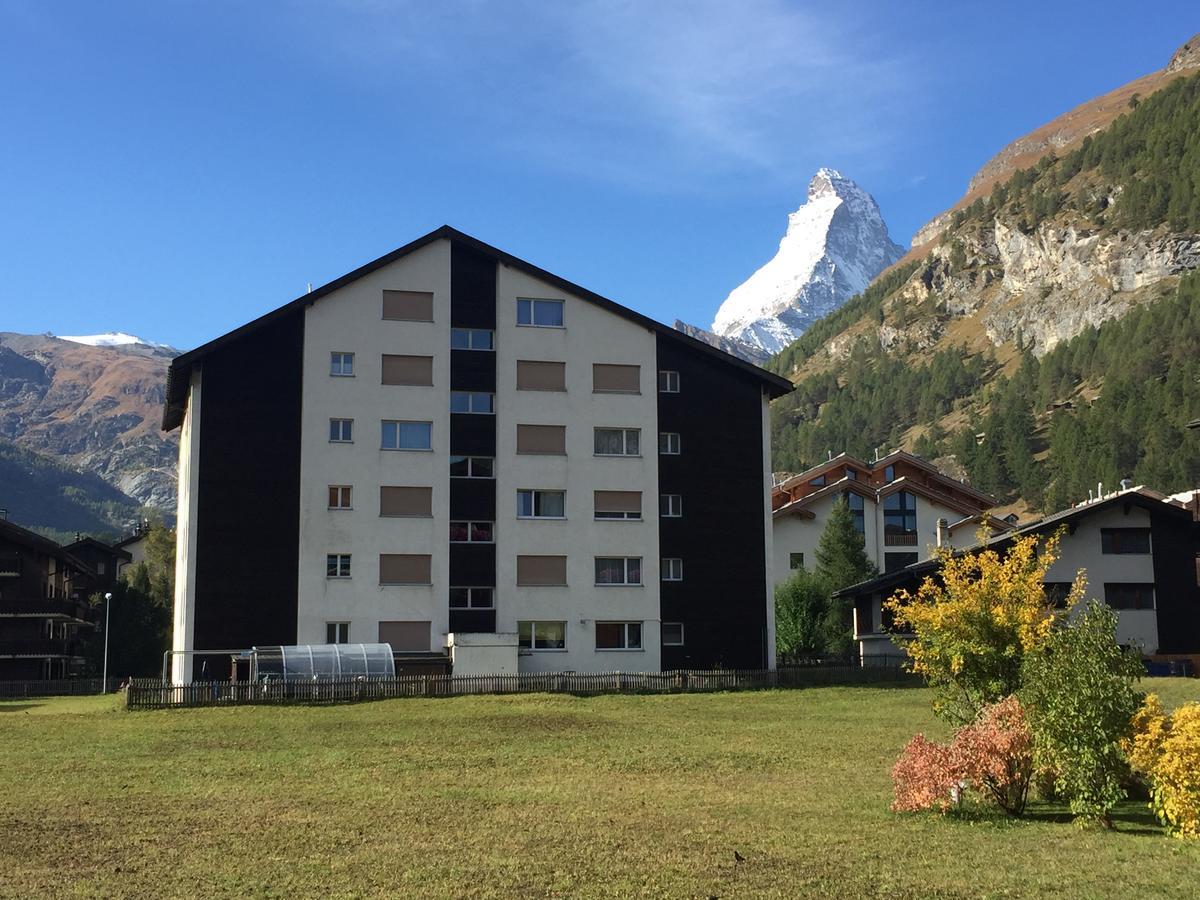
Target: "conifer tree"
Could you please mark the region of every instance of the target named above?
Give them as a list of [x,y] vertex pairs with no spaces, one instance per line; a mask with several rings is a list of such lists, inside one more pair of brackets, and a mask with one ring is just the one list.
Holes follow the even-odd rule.
[[[817,547],[815,573],[818,579],[827,585],[830,592],[868,579],[877,575],[877,569],[865,552],[864,538],[857,530],[845,498],[839,498],[834,503]],[[847,600],[832,597],[828,604],[824,627],[827,652],[842,656],[849,652],[852,635],[850,606]]]

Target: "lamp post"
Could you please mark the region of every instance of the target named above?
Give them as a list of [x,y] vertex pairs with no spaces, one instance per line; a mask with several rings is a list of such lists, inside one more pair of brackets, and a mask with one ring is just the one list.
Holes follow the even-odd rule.
[[109,592],[104,595],[106,603],[104,644],[103,670],[101,692],[102,694],[107,692],[107,672],[108,650],[109,628],[109,615],[111,607],[112,593]]

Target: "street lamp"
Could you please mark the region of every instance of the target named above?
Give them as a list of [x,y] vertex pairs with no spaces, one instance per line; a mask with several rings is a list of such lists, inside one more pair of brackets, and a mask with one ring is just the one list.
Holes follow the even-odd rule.
[[108,592],[104,596],[106,603],[104,643],[103,673],[101,691],[102,694],[107,692],[107,672],[108,650],[109,626],[109,615],[111,607],[112,593]]

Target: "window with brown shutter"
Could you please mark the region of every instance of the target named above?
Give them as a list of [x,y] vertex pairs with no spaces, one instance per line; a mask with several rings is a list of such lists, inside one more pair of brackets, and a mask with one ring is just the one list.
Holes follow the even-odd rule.
[[565,376],[565,363],[552,361],[517,360],[517,390],[552,391],[561,392],[566,391]]
[[380,574],[380,584],[403,584],[426,585],[431,583],[431,556],[427,554],[381,554],[379,558]]
[[380,643],[389,643],[394,651],[427,652],[431,649],[431,621],[379,621],[378,626],[378,639]]
[[566,556],[529,556],[517,556],[517,584],[535,586],[566,586]]
[[533,425],[517,424],[517,454],[565,455],[565,426],[557,425]]
[[380,517],[431,517],[432,487],[380,486]]
[[594,494],[594,515],[596,519],[642,519],[642,493],[635,491],[608,491],[596,490]]
[[383,290],[382,318],[386,320],[401,320],[433,322],[433,292],[426,292],[395,290]]
[[593,364],[593,392],[640,393],[640,365]]
[[400,385],[429,386],[433,385],[432,372],[433,357],[429,356],[401,355],[383,354],[382,359],[382,385]]

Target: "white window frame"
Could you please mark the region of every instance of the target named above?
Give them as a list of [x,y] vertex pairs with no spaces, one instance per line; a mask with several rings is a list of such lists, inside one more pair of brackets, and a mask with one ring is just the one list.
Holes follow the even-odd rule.
[[[453,610],[495,610],[495,586],[468,586],[454,585],[449,588],[450,591],[467,590],[467,606],[455,606],[448,597],[448,609]],[[487,605],[476,605],[475,600],[475,591],[489,591],[489,600]]]
[[[490,392],[474,391],[451,391],[450,400],[450,412],[456,414],[495,415],[495,394]],[[467,398],[467,409],[454,409],[455,399]],[[485,405],[487,408],[481,409],[476,406]]]
[[[494,331],[489,329],[463,328],[451,328],[450,344],[451,350],[488,351],[494,351],[495,347]],[[455,346],[455,336],[465,336],[466,346]],[[484,343],[482,335],[486,335],[487,346],[476,346],[477,343]]]
[[[609,427],[598,427],[593,428],[593,455],[597,457],[641,457],[641,428]],[[621,441],[622,451],[618,453],[603,453],[595,449],[600,432],[621,432]],[[629,453],[629,437],[632,432],[636,437],[638,452]]]
[[682,558],[673,558],[663,557],[661,560],[661,580],[665,582],[683,582],[683,562]]
[[659,393],[680,393],[680,375],[678,371],[674,370],[659,370],[658,375],[658,389]]
[[641,512],[626,511],[624,512],[594,510],[594,520],[599,521],[642,521],[643,519]]
[[355,355],[353,352],[341,351],[331,351],[330,358],[330,377],[354,377],[354,359]]
[[[569,644],[568,623],[564,620],[519,620],[517,624],[519,653],[561,653],[569,651]],[[536,642],[536,633],[538,624],[562,624],[563,647],[537,647]],[[529,647],[521,646],[521,638],[522,626],[529,626]]]
[[[336,490],[338,494],[339,505],[329,505],[327,509],[337,511],[345,511],[353,509],[352,500],[353,494],[351,485],[335,485],[327,485],[327,503],[329,498],[329,492]],[[344,498],[346,502],[344,504],[341,502]]]
[[[346,553],[326,553],[326,578],[329,580],[342,580],[352,578],[352,554]],[[330,574],[331,562],[335,570],[333,574]]]
[[[643,557],[611,556],[596,556],[594,560],[594,587],[619,587],[640,586],[644,585],[643,572]],[[597,579],[600,560],[620,560],[623,564],[623,581],[617,582],[601,582]],[[636,562],[639,578],[637,582],[630,581],[630,562]]]
[[[427,452],[432,452],[432,423],[428,421],[408,420],[386,420],[381,420],[381,434],[380,449],[386,451]],[[425,425],[429,430],[430,446],[416,447],[410,447],[400,446],[403,425]],[[385,430],[388,425],[395,425],[397,446],[387,446],[384,439],[385,435]]]
[[[560,299],[542,298],[518,297],[516,323],[518,327],[555,328],[561,329],[565,327],[565,301]],[[537,322],[537,311],[540,304],[555,304],[561,310],[560,319],[560,324],[542,324]],[[521,322],[523,304],[528,304],[530,322]]]
[[[517,518],[525,520],[541,520],[562,521],[566,519],[566,511],[565,490],[547,489],[517,489]],[[562,494],[563,515],[559,516],[537,515],[536,511],[538,504],[538,497],[542,494]],[[530,507],[534,512],[528,515],[521,514],[521,494],[530,494]]]
[[[681,622],[662,622],[660,626],[662,637],[662,645],[674,647],[685,645],[685,625]],[[679,628],[679,641],[668,641],[666,638],[666,629],[670,626]]]
[[[622,639],[623,646],[617,647],[601,647],[598,643],[598,629],[595,648],[596,652],[640,652],[645,650],[645,622],[636,620],[600,620],[595,623],[597,627],[601,625],[622,625]],[[630,646],[630,626],[637,626],[639,642],[637,646]]]
[[682,511],[682,494],[660,494],[660,518],[681,518],[683,514]]
[[[495,458],[483,456],[471,456],[460,454],[453,454],[450,458],[450,464],[453,465],[456,459],[467,463],[468,475],[456,475],[451,472],[450,478],[485,480],[495,480]],[[480,475],[474,474],[475,464],[476,460],[486,460],[490,462],[492,474],[488,475]]]
[[[461,524],[467,527],[467,540],[456,540],[451,536],[449,540],[451,544],[495,544],[495,522],[486,520],[462,520],[456,519],[449,522],[451,529],[457,524]],[[491,536],[488,540],[476,540],[472,536],[475,525],[487,525]]]
[[[353,443],[353,432],[354,418],[345,418],[331,417],[329,420],[329,443]],[[338,437],[334,438],[334,429],[335,423],[337,423],[338,433]]]
[[659,451],[660,455],[681,455],[681,437],[680,433],[674,432],[659,432]]
[[[349,639],[351,622],[347,621],[326,621],[326,643],[331,644],[349,644]],[[334,639],[330,641],[330,628],[334,629],[333,635]]]

